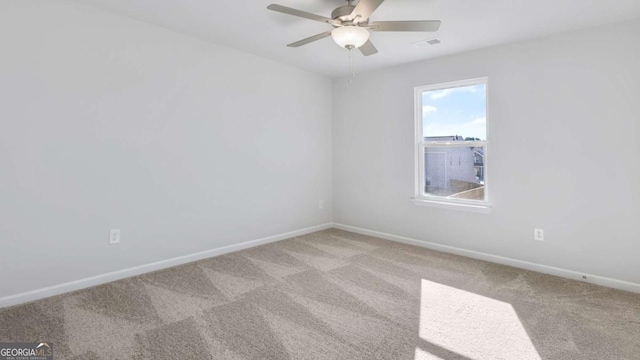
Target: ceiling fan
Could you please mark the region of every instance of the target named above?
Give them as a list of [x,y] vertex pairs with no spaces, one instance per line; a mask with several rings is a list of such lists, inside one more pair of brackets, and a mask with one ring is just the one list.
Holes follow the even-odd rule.
[[286,45],[290,47],[299,47],[330,36],[340,46],[349,49],[359,48],[363,55],[368,56],[379,52],[369,39],[369,32],[392,31],[434,32],[439,29],[441,21],[437,20],[415,21],[378,21],[369,23],[369,17],[385,0],[360,0],[356,6],[352,5],[353,0],[347,0],[348,5],[336,8],[332,13],[330,18],[275,4],[268,5],[267,9],[282,13],[330,24],[335,29]]

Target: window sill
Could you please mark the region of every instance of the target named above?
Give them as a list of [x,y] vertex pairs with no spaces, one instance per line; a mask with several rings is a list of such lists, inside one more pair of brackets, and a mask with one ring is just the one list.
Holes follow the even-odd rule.
[[428,200],[424,199],[412,198],[411,201],[415,204],[413,205],[422,206],[440,208],[446,209],[463,211],[479,213],[490,214],[492,207],[488,204],[476,205],[455,203],[442,201]]

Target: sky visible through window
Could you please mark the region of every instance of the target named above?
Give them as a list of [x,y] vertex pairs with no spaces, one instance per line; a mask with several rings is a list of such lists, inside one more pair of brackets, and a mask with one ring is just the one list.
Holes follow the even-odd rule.
[[457,135],[467,138],[477,138],[481,140],[486,140],[486,83],[477,85],[422,92],[423,114],[423,137],[444,136],[453,136]]

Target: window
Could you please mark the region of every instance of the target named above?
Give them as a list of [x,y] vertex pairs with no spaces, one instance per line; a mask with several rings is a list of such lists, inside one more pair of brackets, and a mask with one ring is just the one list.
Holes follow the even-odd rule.
[[433,203],[441,205],[453,205],[460,207],[489,209],[487,169],[488,164],[487,151],[487,78],[415,88],[416,114],[416,178],[415,201],[421,203]]

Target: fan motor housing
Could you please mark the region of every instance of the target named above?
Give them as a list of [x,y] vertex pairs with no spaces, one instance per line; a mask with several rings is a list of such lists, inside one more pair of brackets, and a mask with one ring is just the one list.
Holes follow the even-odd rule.
[[334,10],[331,15],[332,19],[337,20],[346,21],[350,21],[352,20],[350,16],[353,11],[356,7],[352,5],[344,5],[346,6],[339,7]]

